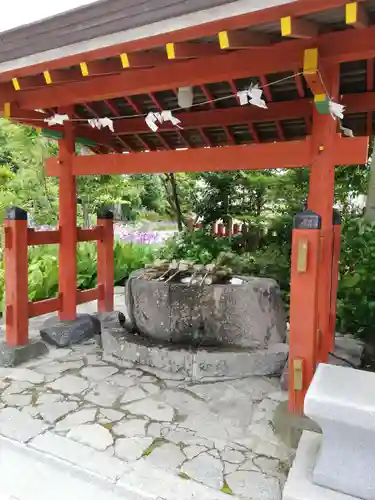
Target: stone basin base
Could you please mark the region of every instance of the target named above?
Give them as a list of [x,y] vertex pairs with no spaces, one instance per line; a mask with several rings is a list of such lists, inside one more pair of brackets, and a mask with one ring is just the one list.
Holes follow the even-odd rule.
[[159,342],[129,333],[115,320],[109,321],[102,319],[102,344],[105,355],[111,355],[115,364],[117,359],[120,366],[122,362],[134,362],[168,372],[186,377],[192,380],[201,381],[211,378],[236,378],[252,376],[280,375],[288,357],[288,345],[281,343],[272,345],[267,349],[192,348],[175,344]]

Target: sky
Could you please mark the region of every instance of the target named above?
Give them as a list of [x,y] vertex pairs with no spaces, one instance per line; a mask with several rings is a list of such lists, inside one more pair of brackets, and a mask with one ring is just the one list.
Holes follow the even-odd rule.
[[2,2],[6,2],[6,9],[1,9],[0,24],[0,32],[2,32],[52,16],[93,2],[95,0],[28,0],[12,1],[0,0]]

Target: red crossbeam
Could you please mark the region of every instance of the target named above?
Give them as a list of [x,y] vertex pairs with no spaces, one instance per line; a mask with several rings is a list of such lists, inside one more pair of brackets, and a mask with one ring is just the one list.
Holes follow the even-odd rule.
[[[176,172],[247,170],[257,170],[283,168],[296,168],[310,165],[315,155],[310,138],[303,141],[291,141],[239,146],[230,146],[222,148],[207,148],[143,153],[118,154],[103,156],[77,156],[72,159],[72,169],[73,175],[101,175]],[[344,165],[365,164],[367,160],[368,137],[361,137],[344,139],[337,135],[334,162],[338,165]],[[60,171],[60,164],[56,158],[51,158],[46,161],[47,174],[51,176],[58,176]]]
[[55,297],[57,298],[48,299],[35,302],[28,302],[28,317],[30,318],[35,317],[54,312],[59,310],[61,301],[59,297]]

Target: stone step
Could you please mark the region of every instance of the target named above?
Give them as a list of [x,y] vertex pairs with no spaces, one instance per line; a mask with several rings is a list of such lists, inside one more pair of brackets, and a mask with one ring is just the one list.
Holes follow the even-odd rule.
[[[85,464],[75,465],[52,454],[39,451],[25,444],[21,444],[0,436],[0,500],[68,500],[81,500],[86,497],[92,500],[152,500],[158,499],[167,500],[190,500],[199,498],[199,500],[228,500],[228,495],[212,489],[193,481],[189,481],[140,461],[129,464],[124,463],[121,469],[121,476],[109,479],[108,474],[94,473],[85,468]],[[231,496],[232,500],[236,500],[237,496]],[[108,455],[108,462],[113,458]],[[90,459],[95,461],[95,456]]]

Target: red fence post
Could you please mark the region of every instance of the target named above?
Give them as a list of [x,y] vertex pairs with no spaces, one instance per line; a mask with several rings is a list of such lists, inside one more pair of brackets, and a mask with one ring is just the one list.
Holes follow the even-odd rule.
[[223,224],[221,223],[220,222],[217,226],[217,235],[218,237],[222,237],[223,235]]
[[102,237],[98,240],[97,255],[97,263],[98,285],[99,289],[98,310],[100,312],[109,312],[114,310],[114,238],[113,215],[112,211],[100,211],[98,215],[97,225],[102,228]]
[[289,367],[289,411],[302,414],[305,395],[313,377],[318,357],[318,336],[317,327],[318,323],[317,312],[318,284],[318,276],[320,253],[321,223],[321,217],[314,212],[306,211],[295,216],[292,243],[291,276],[290,311]]
[[7,210],[4,224],[5,234],[5,252],[4,256],[5,272],[5,310],[6,332],[6,344],[13,346],[20,346],[28,343],[28,237],[27,212],[17,207],[11,207]]
[[232,231],[231,222],[227,222],[224,227],[224,233],[225,237],[230,237],[232,235]]
[[237,235],[239,232],[239,227],[238,223],[235,223],[233,226],[233,235]]

